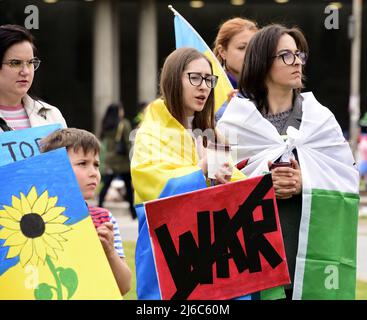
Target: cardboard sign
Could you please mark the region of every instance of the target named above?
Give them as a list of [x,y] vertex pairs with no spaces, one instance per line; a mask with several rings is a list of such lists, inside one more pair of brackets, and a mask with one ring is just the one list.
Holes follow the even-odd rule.
[[258,177],[146,203],[145,207],[149,228],[162,299],[230,299],[269,288],[284,285],[290,282],[273,186],[270,174]]
[[14,131],[8,131],[0,133],[0,166],[3,165],[14,162],[32,157],[32,156],[40,154],[39,147],[39,142],[40,140],[56,130],[61,128],[61,124],[53,124],[49,125]]
[[68,158],[66,150],[62,148],[0,167],[0,176],[3,182],[0,186],[0,299],[32,299],[45,300],[52,299],[56,300],[69,299],[121,299],[120,293],[103,249],[83,198]]

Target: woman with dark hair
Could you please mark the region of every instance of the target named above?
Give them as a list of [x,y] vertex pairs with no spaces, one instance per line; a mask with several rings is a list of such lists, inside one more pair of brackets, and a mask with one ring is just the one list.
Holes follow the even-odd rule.
[[[287,28],[281,25],[274,24],[261,29],[250,41],[245,57],[239,88],[241,94],[246,93],[249,99],[236,97],[231,100],[226,111],[218,124],[217,129],[225,136],[236,137],[236,141],[229,141],[237,144],[237,163],[246,163],[242,171],[250,177],[262,174],[270,168],[275,192],[291,281],[290,285],[286,287],[287,298],[300,299],[353,299],[355,295],[356,231],[358,212],[358,174],[351,151],[333,114],[316,100],[311,92],[301,94],[304,77],[304,68],[308,54],[308,45],[303,33],[297,28]],[[340,287],[327,284],[327,273],[333,269],[337,270]]]
[[59,123],[66,128],[66,123],[58,109],[42,101],[34,99],[27,94],[32,85],[34,77],[34,73],[38,68],[41,61],[35,56],[36,50],[33,37],[29,31],[22,26],[14,25],[2,25],[0,28],[0,126],[0,132],[12,130],[17,130],[54,123]]
[[[214,43],[214,47],[213,51],[219,61],[222,65],[234,89],[234,95],[237,91],[238,85],[245,55],[248,44],[252,37],[259,30],[255,22],[247,19],[237,17],[225,21],[220,27]],[[226,101],[216,113],[215,116],[216,121],[219,121],[225,110],[228,104]]]
[[[213,90],[217,82],[217,77],[213,74],[211,62],[201,53],[194,49],[188,48],[180,48],[171,53],[166,59],[161,73],[160,86],[162,98],[156,100],[147,106],[143,120],[136,136],[133,156],[131,164],[132,177],[135,193],[135,201],[139,224],[139,233],[136,249],[137,294],[139,299],[160,299],[160,295],[144,209],[144,202],[155,199],[166,197],[207,187],[207,172],[206,147],[209,139],[214,142],[217,138],[214,129],[214,94]],[[228,182],[232,179],[241,179],[245,177],[238,171],[233,173],[229,163],[223,163],[215,174],[217,184],[223,184]]]
[[130,163],[129,155],[131,143],[130,144],[129,136],[132,129],[129,120],[124,117],[124,109],[121,103],[115,103],[108,106],[108,107],[102,121],[102,125],[101,140],[105,148],[104,165],[104,173],[102,177],[103,186],[99,194],[99,207],[103,207],[103,203],[108,190],[114,178],[119,178],[124,181],[126,190],[126,198],[130,205],[130,212],[133,219],[137,218],[133,202],[133,192],[131,184]]

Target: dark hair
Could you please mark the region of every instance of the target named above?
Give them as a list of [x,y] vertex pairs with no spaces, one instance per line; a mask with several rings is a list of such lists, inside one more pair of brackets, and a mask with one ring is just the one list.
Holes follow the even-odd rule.
[[[36,55],[36,48],[34,44],[34,38],[32,34],[25,28],[21,26],[17,25],[13,25],[7,24],[9,25],[4,25],[0,26],[0,62],[2,62],[6,52],[10,47],[14,45],[25,41],[29,42],[32,46],[33,50],[33,54]],[[3,67],[1,63],[0,69]]]
[[[297,27],[287,28],[285,26],[277,24],[273,24],[263,28],[255,34],[250,41],[245,55],[243,67],[239,84],[239,89],[242,94],[247,96],[254,101],[259,110],[268,110],[268,103],[267,101],[268,89],[265,82],[274,61],[272,57],[276,54],[276,50],[280,39],[284,34],[290,35],[295,41],[298,49],[308,54],[308,44],[301,30]],[[295,93],[300,93],[300,89],[294,89]]]
[[102,138],[103,138],[106,131],[110,131],[115,129],[117,128],[120,121],[119,111],[123,110],[123,105],[120,103],[113,103],[108,106],[108,107],[106,111],[102,120],[101,137]]
[[[213,72],[212,64],[206,56],[195,49],[191,48],[180,48],[172,52],[166,59],[162,69],[160,80],[160,90],[164,101],[169,111],[182,125],[186,127],[186,120],[183,105],[183,93],[182,76],[188,65],[190,63],[195,60],[203,58],[210,64],[211,72]],[[212,89],[202,111],[200,112],[194,112],[193,129],[197,128],[202,130],[214,128],[214,89]]]
[[72,128],[65,128],[63,129],[57,130],[41,140],[40,143],[40,148],[42,153],[64,147],[68,150],[71,149],[75,152],[77,152],[81,149],[83,150],[84,154],[86,154],[93,151],[95,155],[100,153],[100,143],[95,135],[87,131],[82,129]]

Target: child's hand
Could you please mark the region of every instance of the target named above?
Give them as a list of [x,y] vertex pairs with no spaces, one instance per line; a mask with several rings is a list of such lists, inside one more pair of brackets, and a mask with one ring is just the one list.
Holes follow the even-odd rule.
[[109,256],[113,254],[115,250],[114,245],[114,241],[113,224],[110,222],[105,222],[105,223],[97,228],[97,233],[102,244],[104,250],[107,256]]

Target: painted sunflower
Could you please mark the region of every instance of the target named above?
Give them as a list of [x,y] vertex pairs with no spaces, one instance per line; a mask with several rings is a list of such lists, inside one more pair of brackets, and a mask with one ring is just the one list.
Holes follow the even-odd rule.
[[68,240],[61,235],[72,229],[64,224],[69,218],[62,214],[66,208],[56,206],[59,197],[49,197],[47,189],[38,197],[36,188],[33,186],[26,197],[22,192],[19,198],[12,196],[12,206],[3,205],[3,210],[0,210],[0,238],[5,240],[3,246],[9,246],[9,250],[7,254],[7,258],[13,258],[19,256],[20,262],[23,267],[29,263],[36,266],[41,262],[44,264],[47,255],[57,260],[57,255],[54,249],[63,250],[61,243]]

